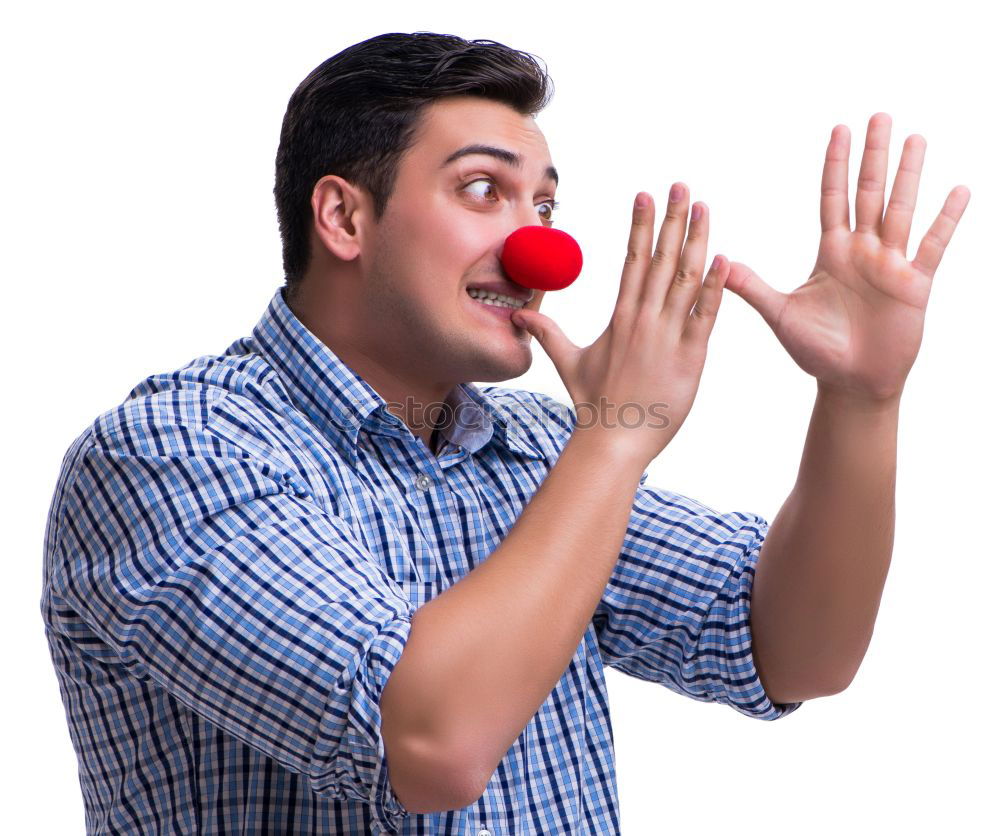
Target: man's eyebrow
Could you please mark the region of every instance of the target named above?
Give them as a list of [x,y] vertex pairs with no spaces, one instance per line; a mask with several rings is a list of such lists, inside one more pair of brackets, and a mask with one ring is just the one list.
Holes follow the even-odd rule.
[[[461,157],[472,154],[482,154],[494,157],[508,165],[519,169],[523,163],[523,158],[520,154],[498,147],[480,144],[470,144],[455,151],[442,163],[441,168],[445,167]],[[549,166],[545,172],[545,177],[558,184],[559,179],[555,167]]]

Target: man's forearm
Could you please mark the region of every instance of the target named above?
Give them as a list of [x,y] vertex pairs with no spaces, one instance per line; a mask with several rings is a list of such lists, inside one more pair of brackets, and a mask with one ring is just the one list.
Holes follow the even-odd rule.
[[391,781],[405,807],[417,812],[447,803],[467,805],[482,789],[495,768],[563,675],[587,628],[618,560],[644,463],[608,448],[579,429],[499,547],[469,574],[415,611],[406,648],[384,688],[381,705]]
[[891,557],[894,533],[896,454],[899,399],[875,403],[848,398],[819,388],[796,483],[770,528],[761,549],[752,593],[751,620],[753,655],[765,690],[775,702],[791,702],[835,693],[847,687],[856,672],[869,645]]

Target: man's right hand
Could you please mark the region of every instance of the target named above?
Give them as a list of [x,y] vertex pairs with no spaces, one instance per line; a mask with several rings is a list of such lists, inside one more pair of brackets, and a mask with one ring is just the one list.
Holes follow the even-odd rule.
[[656,245],[651,255],[655,209],[652,197],[643,191],[637,196],[617,302],[608,327],[592,345],[582,349],[569,340],[553,320],[537,311],[516,311],[511,320],[536,338],[553,362],[575,405],[578,423],[575,433],[598,437],[648,464],[666,447],[687,417],[698,388],[712,331],[731,264],[720,254],[703,281],[709,226],[707,205],[695,202],[688,230],[689,193],[684,183],[675,183]]

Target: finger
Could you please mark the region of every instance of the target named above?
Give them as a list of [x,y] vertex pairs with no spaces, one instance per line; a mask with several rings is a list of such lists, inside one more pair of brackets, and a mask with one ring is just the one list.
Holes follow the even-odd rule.
[[565,373],[574,356],[580,351],[579,347],[570,341],[555,321],[538,311],[522,309],[513,313],[511,318],[515,325],[528,331],[539,343],[551,359],[561,377],[565,380]]
[[891,130],[891,117],[885,113],[876,113],[870,119],[867,132],[865,148],[860,167],[856,199],[856,230],[860,232],[872,232],[879,233],[883,211],[885,185],[887,173],[888,149]]
[[850,146],[850,131],[845,125],[836,125],[833,130],[827,150],[822,177],[820,211],[821,228],[823,232],[839,227],[849,229],[850,225],[848,190],[848,169]]
[[709,228],[708,206],[698,201],[691,208],[691,220],[677,267],[667,291],[663,307],[663,313],[669,320],[682,326],[689,314],[701,288],[706,258]]
[[882,225],[881,240],[888,247],[900,251],[905,257],[926,149],[926,141],[920,135],[910,135],[905,143]]
[[721,305],[723,293],[730,270],[730,263],[723,255],[718,255],[709,270],[687,322],[681,340],[701,344],[706,343],[713,328]]
[[738,262],[730,262],[729,274],[725,286],[749,303],[754,309],[758,311],[772,329],[776,328],[780,315],[788,295],[775,290],[768,285],[752,270],[747,266]]
[[942,209],[921,241],[912,265],[929,277],[933,277],[957,225],[963,214],[971,196],[969,188],[957,185],[949,194]]
[[639,192],[633,205],[632,220],[628,241],[627,250],[615,309],[631,312],[635,309],[641,289],[643,277],[649,265],[653,234],[653,225],[655,218],[655,206],[651,195],[645,192]]
[[674,183],[671,189],[665,217],[643,281],[643,285],[638,305],[640,310],[648,308],[658,314],[662,312],[664,297],[677,266],[680,250],[686,232],[689,196],[688,190],[683,183]]

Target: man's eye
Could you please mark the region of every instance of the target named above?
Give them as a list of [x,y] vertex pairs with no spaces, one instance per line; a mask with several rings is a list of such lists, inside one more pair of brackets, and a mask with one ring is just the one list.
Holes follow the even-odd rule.
[[546,209],[548,213],[542,215],[543,220],[552,221],[554,212],[558,209],[559,205],[558,201],[550,200],[537,205],[539,209]]
[[[479,199],[489,202],[494,202],[498,199],[497,194],[497,187],[495,181],[491,178],[478,178],[465,185],[462,189],[464,191],[478,184],[482,184],[483,193],[478,194]],[[537,204],[543,220],[551,222],[555,211],[559,206],[559,202],[553,199]]]
[[[463,187],[463,191],[474,185],[479,184],[486,184],[488,189],[492,189],[495,197],[496,187],[494,181],[488,178],[480,178],[469,183]],[[495,198],[487,198],[485,199],[490,200]],[[480,195],[480,197],[485,197],[484,195]]]

